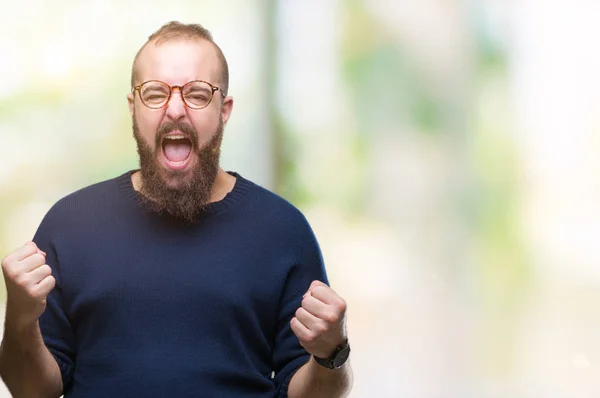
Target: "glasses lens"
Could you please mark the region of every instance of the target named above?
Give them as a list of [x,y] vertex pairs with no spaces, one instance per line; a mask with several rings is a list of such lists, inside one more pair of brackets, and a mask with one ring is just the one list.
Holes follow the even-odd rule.
[[166,103],[168,99],[170,94],[170,90],[169,86],[163,83],[159,82],[154,82],[150,81],[143,84],[140,88],[140,95],[142,100],[147,106],[160,108],[162,106]]
[[213,91],[210,85],[206,83],[202,82],[190,82],[184,86],[183,91],[183,96],[186,102],[190,107],[195,108],[202,108],[206,107],[210,103],[212,96]]

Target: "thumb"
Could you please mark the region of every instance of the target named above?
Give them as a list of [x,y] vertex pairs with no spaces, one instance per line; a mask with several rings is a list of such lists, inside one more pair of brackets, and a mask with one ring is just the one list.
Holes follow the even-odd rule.
[[28,241],[24,244],[27,245],[31,246],[37,250],[37,253],[41,254],[45,256],[46,256],[46,253],[40,249],[39,248],[35,242],[31,240]]

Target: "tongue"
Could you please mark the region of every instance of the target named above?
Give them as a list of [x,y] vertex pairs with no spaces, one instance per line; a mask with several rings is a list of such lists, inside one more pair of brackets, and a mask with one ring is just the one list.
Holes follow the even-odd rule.
[[191,144],[189,140],[185,139],[179,139],[177,140],[165,140],[164,145],[164,152],[167,159],[172,162],[180,162],[185,160],[189,156],[191,149]]

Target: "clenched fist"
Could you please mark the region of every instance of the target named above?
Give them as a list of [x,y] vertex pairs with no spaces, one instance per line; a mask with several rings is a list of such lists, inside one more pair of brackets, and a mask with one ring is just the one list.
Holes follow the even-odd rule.
[[295,316],[291,321],[290,326],[307,352],[317,357],[326,358],[330,356],[337,347],[347,339],[346,326],[346,302],[327,285],[319,281],[313,281],[304,296],[300,308],[296,311]]
[[55,280],[51,275],[51,268],[46,263],[46,254],[42,251],[32,242],[28,242],[10,254],[2,261],[2,269],[6,285],[7,295],[6,324],[16,330],[21,330],[35,324],[46,308],[46,298],[55,285]]

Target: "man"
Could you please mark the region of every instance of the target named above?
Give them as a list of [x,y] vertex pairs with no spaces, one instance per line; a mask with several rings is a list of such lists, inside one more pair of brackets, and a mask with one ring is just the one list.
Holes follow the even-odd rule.
[[0,354],[0,374],[15,397],[204,397],[335,397],[348,395],[352,381],[345,323],[346,302],[328,286],[319,246],[304,216],[288,202],[232,172],[225,172],[218,166],[223,129],[233,109],[233,100],[228,94],[228,66],[221,51],[204,27],[170,22],[154,33],[136,55],[132,71],[132,90],[128,97],[141,168],[70,194],[53,206],[42,222],[33,240],[8,255],[2,263],[7,289],[6,326]]

